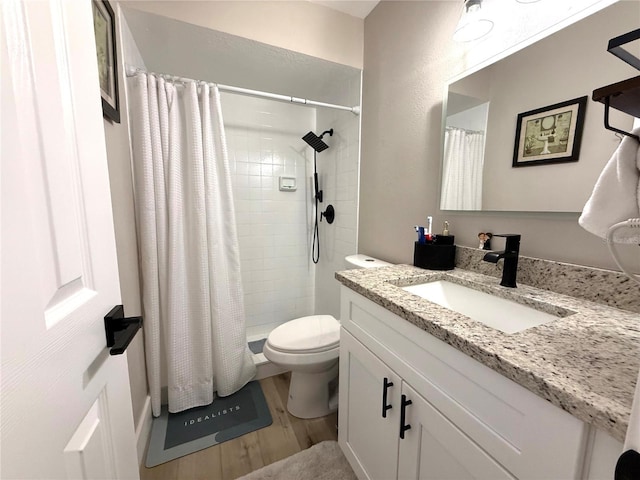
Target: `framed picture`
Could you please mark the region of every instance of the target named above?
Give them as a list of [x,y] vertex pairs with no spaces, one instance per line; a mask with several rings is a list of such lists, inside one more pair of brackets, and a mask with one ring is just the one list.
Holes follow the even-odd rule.
[[114,13],[107,0],[92,0],[95,39],[100,88],[102,101],[103,116],[117,123],[120,123],[119,103],[115,37],[115,26]]
[[517,121],[514,152],[512,167],[517,167],[556,163],[573,162],[578,162],[587,100],[587,96],[518,114]]

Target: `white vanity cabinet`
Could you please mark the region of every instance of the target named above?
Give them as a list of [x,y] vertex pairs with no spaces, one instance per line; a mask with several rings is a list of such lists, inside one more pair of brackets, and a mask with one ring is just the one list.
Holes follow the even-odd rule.
[[428,402],[351,335],[343,330],[341,340],[341,354],[347,355],[346,368],[341,374],[349,386],[346,401],[348,414],[340,418],[340,432],[349,432],[342,441],[353,459],[357,459],[360,478],[379,479],[463,479],[472,478],[509,479],[514,478]]
[[[357,460],[362,470],[358,477],[363,478],[397,479],[400,397],[401,379],[381,361],[350,335],[343,330],[341,334],[340,355],[347,354],[346,361],[340,363],[339,436],[344,430],[343,449],[345,445]],[[343,395],[342,386],[348,386],[348,395]]]
[[[343,451],[360,479],[460,479],[469,478],[492,479],[512,478],[533,479],[563,479],[580,478],[584,472],[584,456],[589,428],[581,421],[366,298],[343,286],[341,294],[341,321],[339,441]],[[400,439],[401,425],[410,425]]]
[[495,480],[513,479],[513,476],[485,452],[446,417],[408,385],[402,382],[402,402],[411,402],[406,408],[405,428],[410,425],[410,431],[405,431],[400,443],[398,463],[398,479],[457,479],[461,480],[478,478]]

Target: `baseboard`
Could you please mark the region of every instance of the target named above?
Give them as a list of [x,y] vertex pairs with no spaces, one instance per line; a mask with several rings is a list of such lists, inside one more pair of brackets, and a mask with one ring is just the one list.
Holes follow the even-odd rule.
[[135,433],[136,435],[137,451],[139,466],[140,467],[144,466],[144,461],[147,448],[150,438],[152,423],[152,419],[151,400],[150,396],[147,396],[142,411],[138,420],[138,427]]

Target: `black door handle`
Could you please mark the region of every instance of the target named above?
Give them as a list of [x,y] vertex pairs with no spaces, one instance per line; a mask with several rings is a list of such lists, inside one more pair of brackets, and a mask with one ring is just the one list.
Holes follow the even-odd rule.
[[385,418],[387,417],[387,410],[391,409],[393,405],[387,404],[387,398],[388,388],[394,386],[393,382],[390,382],[388,378],[385,377],[383,383],[382,409],[382,417]]
[[117,305],[104,317],[104,321],[107,345],[110,349],[110,355],[117,355],[122,354],[135,336],[138,330],[142,325],[142,317],[131,317],[125,318],[123,305]]
[[405,439],[405,431],[411,429],[411,425],[405,424],[406,416],[406,407],[412,404],[412,401],[407,399],[406,395],[401,395],[401,405],[400,428],[400,433],[399,435],[401,439]]

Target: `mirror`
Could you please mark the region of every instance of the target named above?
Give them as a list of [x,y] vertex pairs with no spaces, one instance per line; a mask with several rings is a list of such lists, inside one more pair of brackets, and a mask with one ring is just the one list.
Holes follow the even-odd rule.
[[[486,67],[449,84],[443,113],[445,126],[440,206],[442,210],[547,212],[581,212],[600,173],[620,142],[620,138],[603,126],[604,106],[591,100],[592,90],[639,75],[634,68],[607,52],[607,42],[612,38],[635,29],[640,9],[637,2],[618,2]],[[588,96],[578,160],[568,162],[532,162],[524,168],[513,168],[518,115],[578,98]],[[610,113],[610,124],[630,132],[633,117],[612,109]],[[549,151],[560,148],[561,135],[551,135]]]

